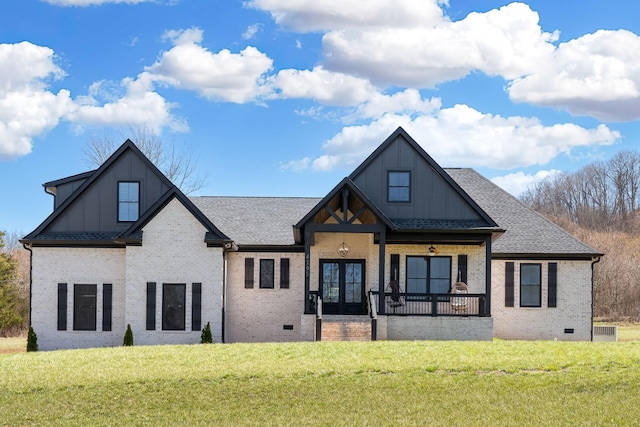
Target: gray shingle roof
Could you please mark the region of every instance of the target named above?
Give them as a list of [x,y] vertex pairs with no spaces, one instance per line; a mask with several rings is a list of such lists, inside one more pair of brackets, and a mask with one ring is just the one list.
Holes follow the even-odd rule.
[[487,225],[486,221],[482,220],[440,220],[416,218],[401,219],[396,218],[392,220],[399,230],[457,230],[483,230],[490,229]]
[[[502,228],[506,230],[492,245],[493,254],[574,255],[581,256],[598,255],[597,251],[581,242],[561,228],[525,205],[517,199],[472,169],[444,169],[482,209]],[[208,197],[203,196],[190,198],[195,205],[226,235],[240,245],[294,245],[293,226],[299,221],[323,199],[319,198],[273,197]],[[458,228],[469,228],[479,224],[441,224],[437,221],[418,220],[411,224],[396,219],[391,220],[403,222],[401,228],[409,227],[415,229],[426,228],[433,229],[443,226]]]
[[48,232],[44,233],[41,233],[34,237],[33,240],[60,241],[111,241],[118,236],[119,232]]
[[464,168],[460,169],[444,169],[448,173],[506,232],[492,244],[492,254],[520,254],[597,255],[597,251],[581,242],[563,229],[525,205],[519,200],[472,169]]
[[294,245],[293,226],[321,201],[321,198],[275,197],[237,197],[201,196],[199,197],[190,197],[191,201],[205,214],[216,227],[239,245]]

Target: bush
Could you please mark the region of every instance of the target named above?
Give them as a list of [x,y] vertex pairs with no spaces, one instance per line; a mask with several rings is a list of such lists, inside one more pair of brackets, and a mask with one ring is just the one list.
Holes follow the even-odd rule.
[[33,352],[38,351],[37,336],[32,327],[30,326],[28,331],[27,344],[27,352]]
[[134,344],[134,340],[132,330],[130,324],[127,324],[127,329],[124,336],[123,346],[133,346]]
[[203,330],[202,329],[201,342],[203,344],[207,343],[211,343],[213,342],[211,329],[210,326],[210,322],[207,322],[207,324]]

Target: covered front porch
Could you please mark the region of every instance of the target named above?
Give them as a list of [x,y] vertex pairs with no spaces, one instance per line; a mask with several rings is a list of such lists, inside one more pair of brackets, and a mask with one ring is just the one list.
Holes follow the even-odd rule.
[[[491,317],[491,244],[498,230],[483,220],[452,219],[434,220],[391,219],[369,199],[349,178],[345,179],[294,227],[297,243],[304,244],[305,268],[305,315],[316,315],[316,339],[321,338],[323,330],[322,322],[334,322],[333,316],[354,316],[353,322],[361,322],[356,317],[368,316],[372,320],[371,339],[421,339],[425,336],[433,336],[442,339],[461,339],[468,335],[445,332],[459,330],[455,326],[463,320],[464,330],[476,330],[468,327],[470,322],[477,321],[483,331],[480,336],[492,336],[492,322],[477,320]],[[342,329],[348,330],[348,318],[342,321]],[[441,317],[450,319],[438,321],[432,319]],[[415,332],[401,334],[402,329]],[[477,334],[471,333],[467,336],[478,338]]]

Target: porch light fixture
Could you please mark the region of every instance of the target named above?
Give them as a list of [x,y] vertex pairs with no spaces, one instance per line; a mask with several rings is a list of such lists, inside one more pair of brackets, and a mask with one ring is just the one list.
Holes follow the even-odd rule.
[[440,252],[432,245],[431,245],[429,249],[428,255],[430,256],[434,256]]
[[345,257],[348,255],[350,247],[343,241],[337,248],[337,251],[340,257]]

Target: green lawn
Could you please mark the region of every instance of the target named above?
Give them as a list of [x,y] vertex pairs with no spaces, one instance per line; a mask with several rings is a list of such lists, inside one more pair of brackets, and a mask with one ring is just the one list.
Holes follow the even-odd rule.
[[640,342],[596,343],[536,342],[497,341],[490,342],[399,342],[248,344],[136,347],[8,354],[0,355],[0,424],[15,425],[275,425],[322,426],[365,425],[636,425],[640,416]]

